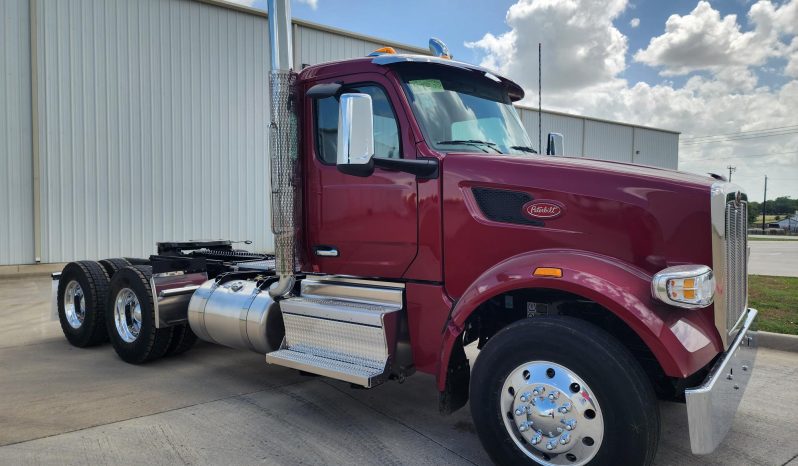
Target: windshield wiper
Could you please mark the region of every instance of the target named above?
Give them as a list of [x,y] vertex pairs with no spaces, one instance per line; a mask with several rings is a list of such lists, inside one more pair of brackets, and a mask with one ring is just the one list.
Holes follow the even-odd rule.
[[538,152],[534,149],[530,147],[526,146],[510,146],[511,149],[518,150],[525,152],[537,154]]
[[470,145],[481,149],[485,154],[490,152],[479,146],[486,146],[492,149],[498,153],[502,153],[496,146],[498,145],[494,142],[471,139],[467,140],[450,140],[438,141],[437,144],[442,145]]

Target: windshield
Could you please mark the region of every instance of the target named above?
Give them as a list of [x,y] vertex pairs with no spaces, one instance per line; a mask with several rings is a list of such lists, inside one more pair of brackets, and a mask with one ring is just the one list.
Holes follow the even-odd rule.
[[427,141],[432,148],[445,152],[464,152],[523,155],[535,152],[506,91],[498,80],[490,74],[446,67],[407,63],[397,67],[416,118],[420,125]]

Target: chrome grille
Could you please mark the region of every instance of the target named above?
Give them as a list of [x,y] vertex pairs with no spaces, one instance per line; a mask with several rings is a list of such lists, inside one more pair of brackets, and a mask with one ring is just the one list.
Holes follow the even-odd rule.
[[726,278],[725,282],[726,316],[726,328],[729,332],[736,326],[747,305],[748,287],[747,266],[747,203],[731,201],[726,204],[725,219],[726,257]]

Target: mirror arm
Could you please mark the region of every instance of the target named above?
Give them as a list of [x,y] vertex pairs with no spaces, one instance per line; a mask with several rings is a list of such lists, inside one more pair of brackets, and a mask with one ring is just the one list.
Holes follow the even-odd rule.
[[420,179],[434,179],[438,177],[438,160],[433,158],[411,159],[401,159],[373,157],[372,160],[375,167],[391,170],[399,171],[415,175]]

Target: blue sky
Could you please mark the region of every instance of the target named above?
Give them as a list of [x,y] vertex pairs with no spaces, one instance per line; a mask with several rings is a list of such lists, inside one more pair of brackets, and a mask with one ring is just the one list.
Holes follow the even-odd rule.
[[[409,0],[399,3],[394,1],[374,0],[361,2],[333,0],[319,0],[315,9],[307,3],[293,0],[292,13],[294,17],[415,46],[426,47],[429,37],[438,37],[446,43],[457,59],[478,64],[484,55],[480,51],[466,47],[464,43],[478,40],[487,32],[499,35],[508,29],[505,20],[507,9],[516,2],[512,0],[498,0],[467,2],[452,0]],[[631,57],[637,50],[646,48],[652,37],[662,34],[666,20],[673,14],[688,14],[696,5],[696,0],[673,0],[667,1],[639,0],[631,3],[615,22],[615,26],[628,37],[629,45],[627,57],[628,68],[620,76],[633,83],[640,81],[651,83],[672,82],[678,86],[686,82],[686,77],[662,78],[657,69],[635,62]],[[743,0],[726,0],[712,4],[723,15],[736,14],[744,29],[749,29],[746,14],[752,2]],[[779,84],[784,82],[774,74],[762,72],[758,74],[765,84]],[[266,10],[266,1],[255,1],[254,7]],[[634,17],[640,20],[638,27],[634,28],[629,23]]]

